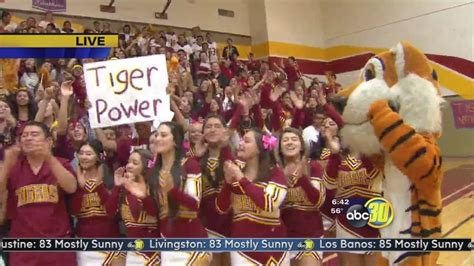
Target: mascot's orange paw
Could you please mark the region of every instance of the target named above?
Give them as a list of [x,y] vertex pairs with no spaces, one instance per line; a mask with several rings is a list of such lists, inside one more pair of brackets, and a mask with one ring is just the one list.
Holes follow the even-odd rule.
[[388,100],[384,99],[380,100],[378,100],[372,103],[369,109],[368,117],[371,119],[378,113],[387,108],[391,108],[389,106]]

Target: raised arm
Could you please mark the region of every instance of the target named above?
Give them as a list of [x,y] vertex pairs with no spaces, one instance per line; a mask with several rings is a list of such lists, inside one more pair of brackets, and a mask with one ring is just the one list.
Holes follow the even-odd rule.
[[105,134],[101,128],[97,128],[96,127],[95,132],[97,138],[102,144],[105,150],[112,151],[116,151],[117,149],[117,142],[114,140],[108,140]]
[[171,100],[170,104],[171,110],[172,111],[174,112],[174,117],[177,123],[181,125],[183,128],[186,133],[189,129],[189,126],[187,122],[186,124],[186,120],[176,103],[175,101]]
[[58,117],[58,123],[57,134],[60,135],[66,135],[67,131],[68,119],[68,108],[70,99],[73,93],[72,82],[71,80],[67,81],[64,81],[61,85],[61,92],[62,96],[60,102],[60,107]]
[[298,184],[300,184],[306,195],[308,199],[314,206],[318,208],[324,203],[325,195],[325,189],[322,178],[323,176],[323,168],[318,164],[313,164],[311,167],[309,176],[304,175],[298,180]]

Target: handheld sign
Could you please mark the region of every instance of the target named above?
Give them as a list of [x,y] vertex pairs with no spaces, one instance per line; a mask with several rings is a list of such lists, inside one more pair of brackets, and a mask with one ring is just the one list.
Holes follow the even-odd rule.
[[84,74],[88,96],[92,106],[89,110],[90,123],[92,128],[98,128],[123,124],[147,121],[151,121],[160,122],[172,120],[173,114],[170,110],[170,97],[166,93],[166,88],[168,84],[168,76],[166,64],[166,60],[164,55],[154,55],[142,57],[119,60],[114,60],[85,64],[84,69]]

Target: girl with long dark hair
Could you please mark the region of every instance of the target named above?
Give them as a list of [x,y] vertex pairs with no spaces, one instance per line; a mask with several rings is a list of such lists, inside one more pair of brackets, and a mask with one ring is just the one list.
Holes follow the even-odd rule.
[[11,105],[11,112],[13,116],[17,122],[16,131],[16,135],[19,136],[23,128],[27,122],[34,120],[37,112],[37,105],[35,104],[33,95],[25,88],[20,88],[15,94],[11,95],[10,101]]
[[[205,229],[198,217],[198,212],[202,194],[202,187],[201,172],[198,161],[193,157],[184,159],[183,142],[183,138],[184,134],[183,129],[180,125],[174,122],[164,122],[157,128],[155,147],[157,154],[156,162],[153,170],[152,179],[156,181],[159,193],[158,192],[160,228],[161,236],[165,238],[199,238],[208,237]],[[210,254],[206,252],[162,252],[161,258],[163,265],[208,265],[210,260]]]
[[[230,229],[232,218],[231,213],[222,214],[217,212],[215,206],[215,202],[218,194],[225,182],[223,169],[225,161],[234,161],[234,157],[228,144],[225,140],[228,133],[227,125],[222,117],[218,115],[209,115],[204,122],[203,131],[203,139],[202,141],[206,143],[207,147],[204,154],[199,154],[199,148],[197,153],[200,157],[201,165],[203,194],[199,214],[210,238],[222,238],[230,236]],[[229,263],[228,256],[218,253],[213,253],[212,265],[224,265]]]
[[[286,237],[286,229],[281,219],[280,207],[284,200],[287,193],[287,183],[282,169],[277,166],[272,151],[277,145],[278,140],[272,136],[264,134],[259,130],[253,128],[244,135],[238,149],[237,155],[241,162],[237,163],[227,161],[224,166],[225,183],[216,200],[216,207],[220,213],[225,213],[232,210],[233,218],[231,229],[231,236],[243,238],[273,238]],[[231,252],[231,259],[232,265],[267,265],[271,264],[278,265],[286,265],[290,262],[286,252]]]
[[[126,167],[120,167],[115,172],[114,178],[115,186],[107,203],[106,208],[107,212],[110,217],[114,217],[119,214],[125,224],[127,237],[138,238],[154,238],[159,237],[158,216],[158,212],[156,198],[156,185],[153,179],[149,177],[150,169],[152,166],[152,155],[148,150],[138,149],[131,153]],[[127,252],[126,261],[126,265],[158,265],[160,261],[160,256],[159,252],[136,252]]]
[[[288,237],[301,238],[319,238],[323,236],[324,232],[322,217],[319,209],[324,202],[325,194],[325,190],[322,179],[323,173],[323,168],[316,162],[311,162],[305,159],[304,141],[300,130],[293,128],[287,128],[282,132],[279,142],[279,148],[278,152],[288,185],[288,192],[282,208],[282,219],[286,226],[288,231]],[[298,252],[292,253],[292,265],[322,265],[322,252],[311,251],[313,252]]]
[[[99,140],[93,140],[82,145],[78,153],[79,166],[76,170],[79,185],[77,190],[72,197],[72,204],[71,212],[77,219],[75,231],[76,236],[82,238],[112,238],[119,237],[119,222],[116,216],[112,217],[108,216],[106,210],[106,204],[109,198],[109,191],[113,186],[113,180],[104,175],[102,158],[104,153],[102,145]],[[78,265],[90,265],[91,263],[103,265],[115,265],[111,262],[118,263],[124,263],[125,261],[119,252],[79,252],[77,256],[78,261]]]

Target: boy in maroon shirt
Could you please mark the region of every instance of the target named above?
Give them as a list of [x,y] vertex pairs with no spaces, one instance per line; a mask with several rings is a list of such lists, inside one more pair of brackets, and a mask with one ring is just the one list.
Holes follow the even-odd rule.
[[[55,238],[70,237],[72,233],[70,221],[65,202],[65,193],[70,194],[76,192],[77,184],[74,172],[68,162],[53,156],[51,150],[53,141],[47,126],[38,122],[28,122],[25,127],[20,138],[20,145],[15,145],[6,151],[5,156],[4,166],[0,174],[0,195],[8,191],[7,208],[7,215],[11,222],[9,237],[18,238],[26,237]],[[76,257],[74,252],[49,253],[21,252],[10,253],[10,265],[76,265]]]

